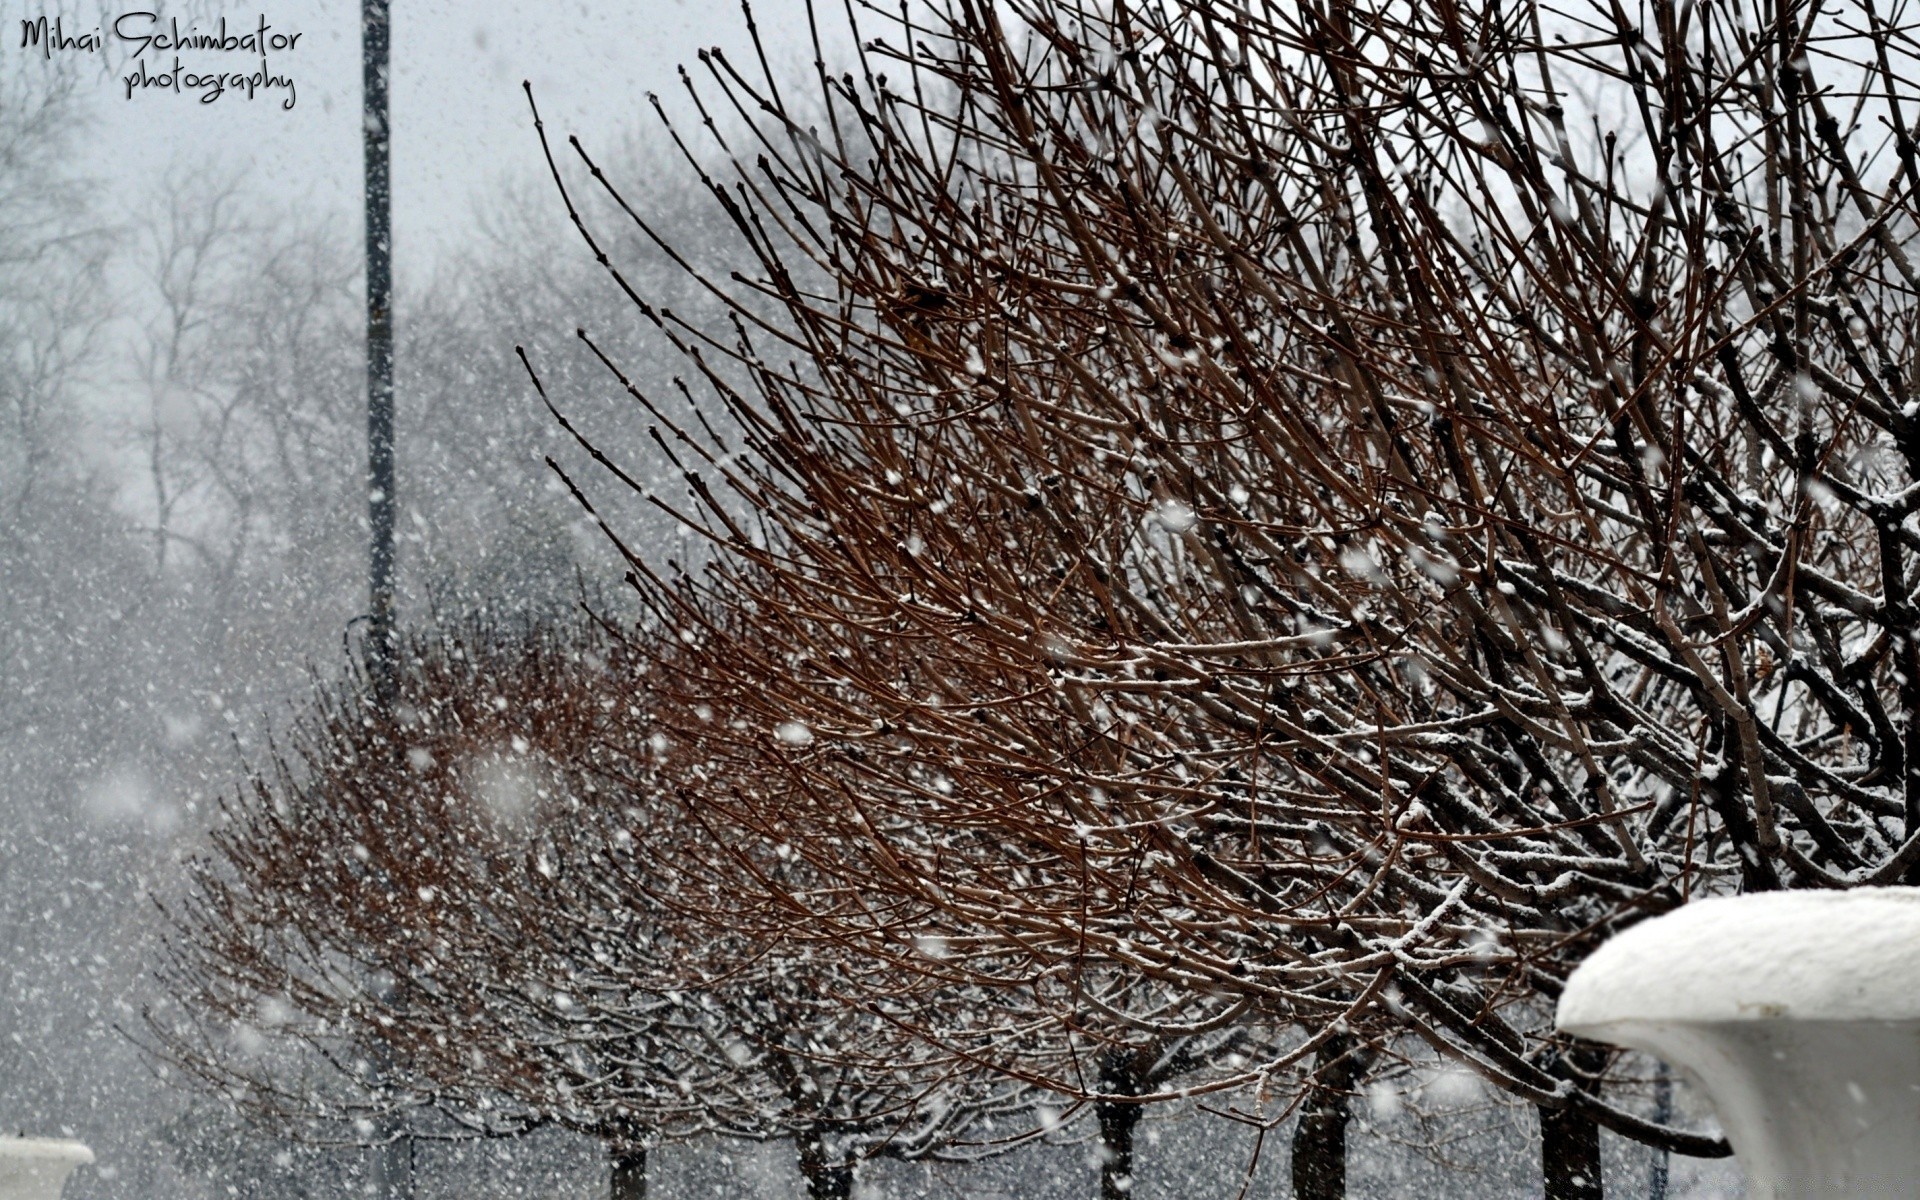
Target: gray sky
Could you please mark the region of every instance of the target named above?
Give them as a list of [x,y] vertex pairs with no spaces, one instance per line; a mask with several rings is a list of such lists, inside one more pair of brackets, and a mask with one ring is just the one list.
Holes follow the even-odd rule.
[[[94,123],[81,145],[77,167],[102,181],[117,209],[130,211],[168,166],[240,168],[264,195],[354,218],[361,180],[359,26],[358,0],[255,0],[237,5],[204,0],[164,5],[151,0],[123,0],[113,5],[5,0],[0,31],[0,71],[45,69],[39,52],[22,48],[21,20],[64,12],[70,36],[102,31],[103,52],[66,51],[87,71],[83,89],[93,99]],[[419,279],[436,257],[474,228],[473,202],[500,176],[543,169],[519,81],[531,79],[551,133],[577,132],[588,145],[610,146],[622,130],[653,119],[644,97],[649,88],[676,102],[682,94],[674,69],[708,45],[723,44],[742,65],[751,60],[740,8],[729,0],[577,0],[543,5],[495,0],[393,0],[392,100],[396,255],[402,280]],[[157,86],[126,93],[129,44],[114,37],[115,18],[150,10],[177,14],[182,31],[215,32],[224,15],[228,34],[251,33],[264,18],[272,35],[300,34],[290,51],[268,53],[270,70],[293,80],[293,108],[284,110],[285,89],[262,89],[251,99],[232,89],[211,103]],[[797,66],[809,60],[801,0],[762,0],[755,13],[777,56]],[[259,60],[248,53],[187,50],[178,54],[187,71],[255,71]],[[170,69],[176,52],[149,47],[144,57],[150,74]],[[150,32],[147,20],[133,16],[124,29]]]

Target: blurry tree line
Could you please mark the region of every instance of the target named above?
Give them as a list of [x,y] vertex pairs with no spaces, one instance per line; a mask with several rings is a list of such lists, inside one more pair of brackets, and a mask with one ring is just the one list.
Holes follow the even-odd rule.
[[[218,794],[292,698],[345,663],[365,606],[365,381],[353,226],[261,191],[239,165],[181,163],[141,208],[106,211],[95,186],[66,165],[72,140],[86,132],[84,82],[38,61],[0,81],[0,727],[0,1116],[8,1131],[76,1132],[101,1151],[100,1194],[195,1195],[209,1185],[204,1168],[244,1133],[199,1111],[176,1115],[181,1093],[154,1078],[121,1033],[148,997],[155,924],[148,891],[165,892]],[[615,313],[625,298],[532,208],[529,189],[504,186],[487,202],[488,224],[464,253],[407,285],[402,314],[405,606],[411,620],[484,608],[521,614],[565,611],[615,562],[540,458],[543,448],[565,456],[511,353],[516,338],[568,355],[572,327],[543,334],[556,312]],[[268,1170],[285,1147],[272,1138],[239,1155]],[[567,368],[558,389],[596,411]],[[644,440],[608,429],[643,458]]]

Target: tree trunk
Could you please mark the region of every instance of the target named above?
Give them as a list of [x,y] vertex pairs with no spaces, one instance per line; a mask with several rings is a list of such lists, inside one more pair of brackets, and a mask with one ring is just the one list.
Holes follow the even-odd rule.
[[1100,1200],[1129,1200],[1132,1194],[1134,1161],[1134,1133],[1142,1114],[1142,1106],[1131,1103],[1096,1103],[1096,1115],[1100,1132],[1102,1153]]
[[[1590,1118],[1572,1107],[1552,1108],[1538,1108],[1542,1142],[1542,1164],[1545,1200],[1602,1200],[1604,1193],[1601,1168],[1599,1126]],[[1548,1067],[1550,1072],[1561,1079],[1594,1079],[1605,1065],[1606,1050],[1589,1043],[1577,1046]]]
[[1539,1109],[1542,1140],[1542,1160],[1546,1200],[1599,1200],[1603,1197],[1599,1145],[1599,1126],[1589,1118],[1569,1108],[1543,1109]]
[[843,1157],[838,1162],[834,1160],[819,1130],[810,1128],[795,1135],[800,1169],[807,1184],[809,1200],[850,1200],[854,1178],[854,1163]]
[[648,1150],[644,1145],[632,1143],[612,1143],[609,1147],[610,1173],[609,1200],[646,1200],[648,1185]]
[[372,1148],[370,1190],[378,1200],[405,1200],[413,1195],[413,1141],[404,1133],[404,1124],[400,1124],[401,1133]]
[[1101,1141],[1101,1200],[1130,1200],[1134,1184],[1134,1133],[1143,1113],[1142,1105],[1119,1099],[1138,1095],[1142,1087],[1134,1055],[1139,1052],[1115,1048],[1104,1053],[1099,1060],[1099,1088],[1114,1100],[1096,1102],[1095,1110]]
[[1311,1092],[1302,1107],[1292,1144],[1292,1179],[1294,1200],[1345,1200],[1347,1130],[1351,1117],[1351,1090],[1366,1064],[1354,1038],[1341,1034],[1329,1039],[1318,1052],[1319,1062]]

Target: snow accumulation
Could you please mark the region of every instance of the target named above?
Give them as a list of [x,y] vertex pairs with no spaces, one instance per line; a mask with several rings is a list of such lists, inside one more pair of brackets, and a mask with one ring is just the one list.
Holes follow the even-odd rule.
[[1706,1092],[1747,1177],[1746,1195],[1754,1200],[1881,1200],[1916,1196],[1914,1180],[1920,1179],[1920,1110],[1913,1102],[1920,1076],[1920,888],[1866,888],[1849,891],[1769,893],[1699,901],[1630,929],[1602,946],[1569,978],[1557,1014],[1561,1030],[1645,1051],[1685,1071]]
[[1774,1019],[1890,1021],[1920,1019],[1920,888],[1888,887],[1850,890],[1783,892],[1701,900],[1636,926],[1603,945],[1570,976],[1556,1018],[1561,1029],[1581,1033],[1621,1022],[1711,1022]]
[[76,1141],[38,1138],[0,1138],[0,1200],[53,1200],[58,1196],[67,1177],[74,1168],[94,1162],[94,1156],[88,1147]]
[[54,1162],[77,1166],[91,1163],[95,1159],[87,1145],[72,1140],[41,1138],[0,1138],[0,1165],[0,1171],[17,1161]]

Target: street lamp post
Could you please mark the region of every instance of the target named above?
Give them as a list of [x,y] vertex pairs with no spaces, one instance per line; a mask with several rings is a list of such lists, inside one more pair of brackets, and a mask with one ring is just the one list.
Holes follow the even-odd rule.
[[[392,704],[396,686],[395,594],[395,501],[391,201],[389,95],[390,0],[362,0],[364,116],[363,122],[368,380],[368,484],[370,617],[367,646],[367,665],[376,705]],[[379,1200],[405,1200],[413,1195],[412,1140],[403,1123],[374,1148],[371,1166],[373,1189]]]
[[377,701],[385,703],[393,699],[395,654],[394,627],[395,508],[390,139],[388,115],[389,51],[389,0],[363,0],[365,219],[368,384],[368,482],[370,545],[370,623],[367,658]]

